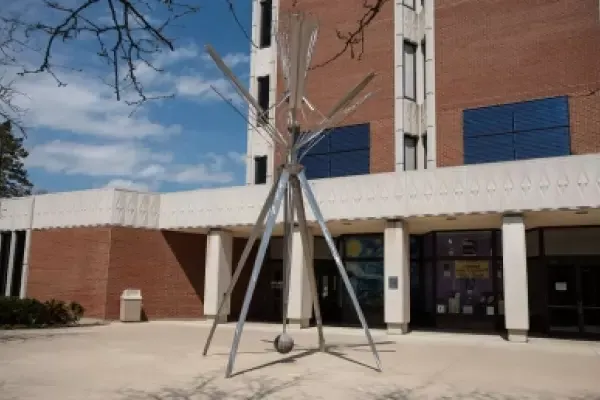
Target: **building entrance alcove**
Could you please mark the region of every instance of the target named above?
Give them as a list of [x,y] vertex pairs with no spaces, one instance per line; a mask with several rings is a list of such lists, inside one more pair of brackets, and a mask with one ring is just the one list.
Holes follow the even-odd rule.
[[573,227],[539,228],[528,230],[528,269],[531,327],[533,333],[546,336],[600,340],[600,246],[600,227],[590,227]]
[[[343,235],[337,238],[336,242],[350,281],[358,299],[359,303],[369,327],[380,328],[384,326],[384,289],[383,234],[372,234],[359,234]],[[314,261],[317,286],[323,321],[325,325],[337,326],[358,327],[360,323],[345,289],[339,273],[322,237],[315,237],[314,241],[315,251]],[[311,319],[311,324],[315,324],[314,315]]]
[[502,330],[504,325],[504,310],[502,254],[501,236],[499,230],[471,230],[467,231],[445,231],[433,232],[420,236],[411,236],[411,327],[418,329],[429,329],[474,332],[496,332]]

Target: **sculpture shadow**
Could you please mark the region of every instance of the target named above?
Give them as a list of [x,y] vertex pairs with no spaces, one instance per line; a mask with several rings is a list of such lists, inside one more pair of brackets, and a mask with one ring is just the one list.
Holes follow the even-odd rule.
[[[292,363],[298,360],[315,354],[321,351],[317,347],[313,348],[296,348],[301,351],[290,356],[275,360],[249,368],[232,373],[232,377],[242,375],[250,372],[259,370],[282,363]],[[367,364],[349,357],[343,350],[345,348],[357,348],[366,346],[370,346],[367,344],[339,344],[335,345],[325,345],[325,353],[338,358],[344,361],[352,363],[371,370],[379,372],[379,371],[375,366]],[[375,345],[396,344],[391,341],[386,341],[384,342],[376,342]],[[378,353],[385,352],[395,352],[395,350],[384,350],[378,349]],[[263,339],[262,342],[272,343],[272,341]],[[360,351],[372,351],[369,349],[361,350]]]
[[[121,400],[220,400],[225,399],[229,400],[254,399],[256,400],[268,398],[293,387],[299,384],[305,378],[301,376],[292,378],[287,380],[281,380],[262,376],[239,380],[234,381],[238,385],[232,385],[230,380],[218,379],[212,376],[199,376],[187,384],[176,387],[163,387],[154,391],[149,391],[130,389],[125,389],[118,392]],[[294,398],[300,398],[297,393],[294,393]]]
[[364,394],[363,398],[374,400],[596,400],[600,399],[600,393],[596,394],[590,393],[581,393],[568,396],[539,392],[533,392],[513,394],[480,390],[475,390],[464,392],[448,390],[448,394],[433,394],[428,390],[433,386],[431,382],[412,388],[390,387],[378,389],[374,389],[370,392]]

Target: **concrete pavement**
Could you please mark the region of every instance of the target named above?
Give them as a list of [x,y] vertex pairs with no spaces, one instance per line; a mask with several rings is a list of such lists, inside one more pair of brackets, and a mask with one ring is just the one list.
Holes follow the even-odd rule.
[[227,380],[223,377],[233,333],[233,323],[219,327],[208,356],[202,357],[202,349],[209,329],[206,322],[163,321],[137,324],[124,324],[37,331],[0,331],[0,399],[121,400],[164,399],[174,400],[233,399],[395,399],[440,399],[507,400],[511,399],[578,400],[600,400],[600,343],[533,339],[527,344],[507,343],[499,337],[418,332],[403,336],[389,336],[383,331],[373,331],[384,369],[382,373],[373,370],[374,361],[361,330],[325,328],[326,339],[331,347],[329,354],[312,351],[317,342],[315,330],[290,331],[297,345],[292,353],[282,356],[273,350],[272,341],[280,329],[276,326],[247,324],[241,342],[233,377]]

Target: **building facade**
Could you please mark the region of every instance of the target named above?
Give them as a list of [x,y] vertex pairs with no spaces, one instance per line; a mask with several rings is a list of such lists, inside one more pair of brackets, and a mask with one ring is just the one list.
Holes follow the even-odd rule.
[[[364,33],[364,46],[355,45],[356,58],[349,58],[338,33],[351,32],[365,13],[364,1],[254,0],[250,90],[266,110],[282,96],[275,37],[279,14],[295,9],[318,16],[320,31],[306,92],[313,105],[325,111],[370,70],[378,72],[372,88],[378,93],[334,129],[305,158],[306,171],[370,325],[401,333],[420,328],[506,332],[510,340],[523,341],[531,334],[599,337],[600,331],[600,52],[600,8],[597,0],[544,0],[530,3],[517,0],[422,0],[385,1]],[[281,160],[276,149],[263,140],[252,117],[248,127],[246,186],[157,194],[111,189],[51,194],[2,201],[0,269],[4,294],[81,301],[89,316],[117,319],[120,292],[128,287],[142,289],[146,318],[215,318],[218,300],[227,286]],[[313,216],[309,212],[312,232],[312,265],[305,265],[299,232],[294,232],[288,317],[292,323],[307,327],[313,323],[306,266],[315,268],[324,322],[333,325],[354,325],[358,323]],[[250,320],[277,321],[282,317],[281,215],[250,309]],[[237,319],[253,259],[249,258],[227,310],[228,320]]]

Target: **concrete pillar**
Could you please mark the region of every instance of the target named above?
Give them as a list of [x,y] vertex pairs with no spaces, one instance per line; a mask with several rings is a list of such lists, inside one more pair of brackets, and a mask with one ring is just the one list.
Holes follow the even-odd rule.
[[[232,270],[233,237],[229,232],[221,230],[209,231],[207,238],[207,243],[205,267],[204,313],[207,319],[212,319],[216,318],[220,301],[225,293],[231,280]],[[223,322],[227,320],[227,316],[230,311],[230,300],[225,305],[218,319]]]
[[293,233],[292,244],[292,259],[290,271],[290,280],[288,306],[288,319],[290,326],[298,328],[308,328],[312,312],[312,298],[308,274],[308,268],[313,269],[314,267],[313,259],[314,255],[314,238],[309,231],[309,237],[310,247],[308,250],[310,257],[310,261],[308,265],[305,263],[304,248],[301,238],[301,234],[299,229],[295,228]]
[[404,221],[387,221],[384,232],[384,269],[385,273],[384,292],[384,314],[389,333],[394,333],[403,334],[408,332],[408,327],[410,320],[410,250],[408,226]]
[[20,298],[26,298],[27,294],[27,286],[29,265],[30,251],[31,246],[32,230],[28,229],[26,232],[24,250],[21,281],[20,295],[19,293]]
[[526,342],[529,325],[528,291],[526,245],[525,226],[522,216],[518,215],[503,216],[502,229],[503,261],[504,304],[505,308],[505,323],[509,341]]
[[11,231],[9,257],[7,273],[7,280],[5,290],[5,296],[11,296],[13,275],[14,269],[16,249],[16,231]]

